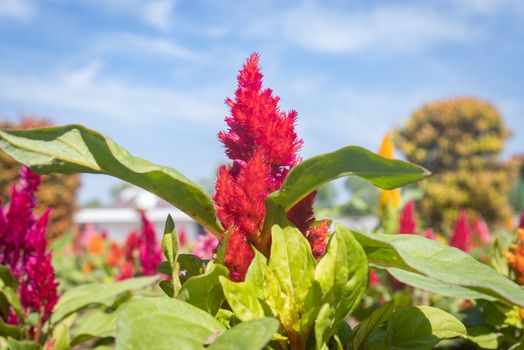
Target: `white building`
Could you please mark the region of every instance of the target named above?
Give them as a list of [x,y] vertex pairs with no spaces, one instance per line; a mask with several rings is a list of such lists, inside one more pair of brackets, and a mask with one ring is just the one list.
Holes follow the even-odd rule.
[[113,205],[107,207],[87,208],[83,208],[77,211],[74,217],[75,223],[81,226],[87,224],[93,224],[95,228],[98,232],[104,231],[108,233],[109,237],[114,240],[120,242],[124,240],[128,233],[141,227],[140,218],[138,208],[144,210],[148,218],[155,226],[157,234],[160,239],[163,232],[166,219],[169,213],[174,220],[177,231],[185,230],[189,241],[195,240],[198,234],[204,233],[203,228],[192,219],[184,213],[156,196],[144,190],[134,186],[130,186],[122,191]]

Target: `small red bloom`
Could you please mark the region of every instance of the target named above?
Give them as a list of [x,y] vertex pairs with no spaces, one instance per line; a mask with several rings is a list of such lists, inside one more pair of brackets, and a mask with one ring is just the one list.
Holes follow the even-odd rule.
[[155,275],[157,272],[157,266],[162,260],[162,253],[161,248],[157,239],[155,229],[152,223],[148,219],[143,211],[140,211],[142,226],[139,248],[139,257],[142,275],[146,276]]
[[414,201],[409,201],[405,206],[402,211],[400,215],[399,229],[399,233],[404,234],[416,234],[417,224],[414,209]]
[[454,229],[450,238],[449,245],[467,252],[471,249],[471,230],[464,210],[461,210],[457,221],[455,225]]
[[520,220],[519,227],[520,229],[524,229],[524,211],[522,211],[520,216]]
[[375,270],[370,269],[369,272],[369,285],[370,287],[379,286],[381,283],[379,278]]

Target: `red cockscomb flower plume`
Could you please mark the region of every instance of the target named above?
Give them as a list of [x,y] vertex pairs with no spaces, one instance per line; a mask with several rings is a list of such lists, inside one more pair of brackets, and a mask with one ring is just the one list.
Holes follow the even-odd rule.
[[405,206],[402,211],[400,215],[399,224],[399,233],[404,234],[417,234],[416,229],[417,231],[417,224],[414,209],[414,201],[409,201]]
[[453,230],[452,234],[450,238],[449,245],[467,252],[471,249],[471,229],[467,219],[465,211],[461,210],[457,221]]
[[142,226],[139,251],[139,258],[143,276],[148,276],[157,274],[157,266],[162,260],[162,253],[160,245],[156,237],[155,229],[153,225],[149,220],[143,211],[140,211]]
[[524,211],[522,211],[520,216],[520,220],[519,227],[520,229],[524,229]]
[[[290,169],[300,161],[298,154],[303,142],[298,137],[295,130],[296,111],[283,112],[278,108],[279,97],[272,95],[272,90],[262,87],[262,76],[259,66],[259,56],[255,53],[249,57],[238,76],[238,86],[234,99],[226,98],[226,103],[230,108],[230,116],[225,119],[229,129],[219,133],[218,137],[225,147],[227,156],[233,161],[233,165],[220,167],[217,176],[214,199],[218,217],[226,229],[232,228],[226,253],[225,263],[230,270],[232,280],[242,280],[254,255],[250,245],[261,231],[265,214],[264,200],[269,193],[279,189]],[[316,256],[323,254],[328,225],[319,225],[311,230],[314,221],[312,206],[316,193],[312,193],[288,213],[289,220],[297,226],[311,242]]]
[[[32,213],[36,205],[35,193],[40,183],[40,177],[24,166],[17,186],[13,186],[10,203],[4,207],[0,207],[0,264],[8,267],[12,272],[19,285],[18,290],[24,313],[38,313],[39,321],[36,331],[37,336],[49,316],[59,297],[57,293],[57,285],[53,268],[51,264],[51,253],[47,252],[46,228],[49,214],[48,210],[37,220]],[[10,323],[18,323],[17,317],[10,317]]]

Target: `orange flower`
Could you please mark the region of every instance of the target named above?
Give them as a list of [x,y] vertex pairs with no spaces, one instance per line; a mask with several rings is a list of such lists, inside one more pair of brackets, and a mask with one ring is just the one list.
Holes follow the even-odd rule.
[[91,237],[88,243],[87,249],[89,253],[96,254],[102,254],[104,250],[104,239],[100,234],[96,233],[94,233]]
[[112,267],[115,267],[119,265],[124,255],[124,253],[122,247],[116,242],[112,241],[109,248],[109,252],[106,260],[106,264]]
[[[401,200],[401,196],[400,189],[394,189],[392,190],[381,190],[379,201],[379,208],[382,213],[384,213],[386,208],[391,207],[395,209],[399,207]],[[394,158],[394,146],[391,134],[387,133],[384,137],[381,144],[380,149],[378,154],[385,158],[392,159]]]
[[510,267],[515,273],[517,278],[517,283],[524,286],[524,229],[518,229],[518,240],[516,244],[511,244],[509,247],[509,251],[505,252],[504,253],[507,259]]

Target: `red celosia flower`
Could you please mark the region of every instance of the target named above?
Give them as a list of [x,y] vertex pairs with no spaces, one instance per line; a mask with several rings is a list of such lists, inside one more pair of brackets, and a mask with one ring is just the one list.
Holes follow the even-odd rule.
[[185,247],[183,246],[187,245],[187,233],[185,229],[183,228],[182,228],[177,232],[178,236],[178,239],[180,247]]
[[464,210],[461,210],[459,217],[456,223],[449,241],[449,245],[467,252],[470,250],[471,244],[471,230]]
[[116,277],[116,280],[119,281],[131,278],[134,276],[135,272],[135,267],[133,262],[126,261],[120,266],[120,270]]
[[[259,58],[258,54],[251,54],[238,75],[238,87],[235,94],[235,99],[226,99],[226,103],[230,108],[230,116],[225,119],[229,129],[219,133],[218,137],[225,147],[227,156],[234,162],[231,166],[219,168],[217,178],[214,199],[218,217],[226,229],[233,229],[228,241],[225,263],[230,270],[233,280],[242,280],[253,257],[251,245],[261,231],[265,215],[264,200],[269,193],[279,189],[289,170],[300,161],[298,152],[302,145],[302,140],[298,138],[294,128],[297,114],[293,109],[287,113],[280,111],[278,106],[279,98],[273,95],[271,90],[262,88],[262,75],[258,64]],[[290,211],[289,218],[303,233],[317,244],[316,253],[323,253],[328,226],[320,225],[310,234],[311,224],[314,222],[312,208],[315,192]]]
[[129,233],[124,244],[123,249],[124,262],[120,265],[120,270],[116,280],[120,280],[133,277],[136,271],[135,266],[140,267],[140,274],[144,276],[153,275],[157,273],[157,265],[162,261],[162,250],[156,236],[154,225],[150,222],[143,211],[140,211],[142,226],[139,236],[135,230]]
[[22,171],[18,185],[13,187],[10,204],[0,210],[0,264],[9,267],[19,284],[19,295],[25,313],[36,312],[39,316],[39,328],[48,319],[53,308],[58,300],[57,287],[55,280],[54,270],[51,264],[51,253],[47,253],[47,242],[45,234],[49,211],[45,212],[40,219],[36,220],[32,212],[35,207],[35,192],[40,182],[40,177],[24,167]]
[[524,229],[524,211],[522,211],[520,216],[520,220],[519,227],[520,229]]
[[491,235],[487,224],[485,220],[481,218],[478,218],[473,221],[472,228],[474,232],[475,232],[481,243],[486,244],[492,243],[491,242]]
[[155,230],[153,224],[148,219],[143,211],[140,211],[142,226],[140,241],[139,255],[140,263],[142,271],[142,275],[147,276],[157,274],[157,265],[162,261],[162,253],[161,248],[157,240]]
[[405,206],[402,211],[400,215],[399,226],[399,233],[404,234],[416,234],[417,224],[415,215],[414,210],[414,201],[409,201]]

